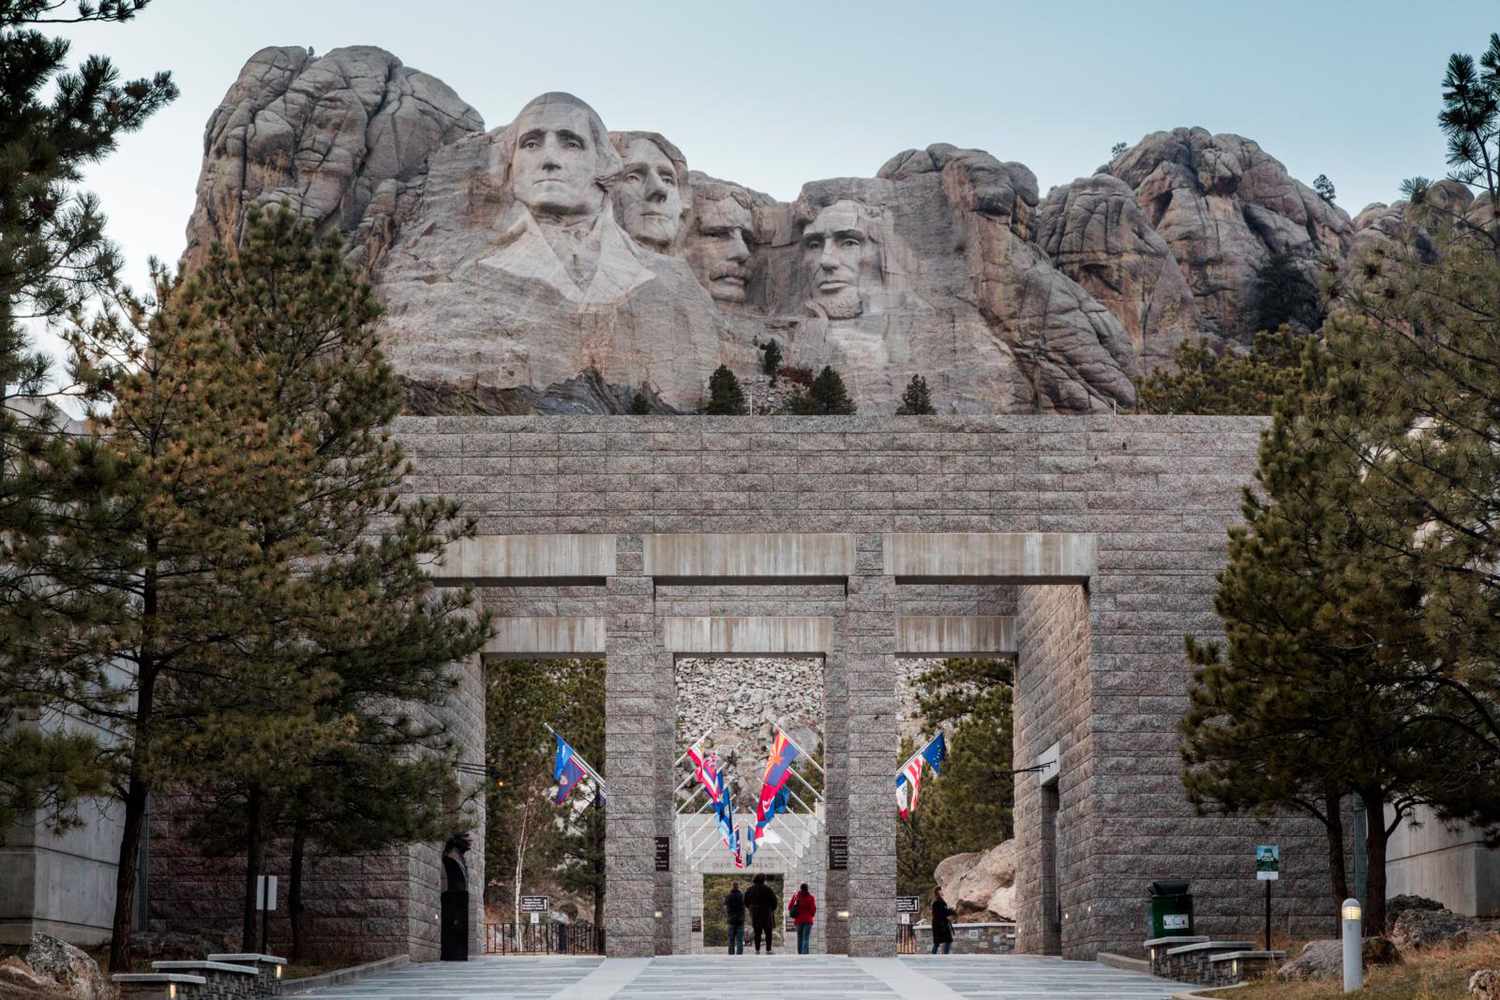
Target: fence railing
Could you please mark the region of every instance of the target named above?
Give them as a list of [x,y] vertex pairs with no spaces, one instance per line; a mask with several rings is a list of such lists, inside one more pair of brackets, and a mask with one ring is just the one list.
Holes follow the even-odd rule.
[[908,955],[917,953],[915,927],[909,924],[898,924],[898,932],[897,955]]
[[571,923],[539,923],[487,922],[485,926],[485,954],[510,955],[537,954],[572,955],[587,955],[604,954],[604,932],[589,922],[580,921]]

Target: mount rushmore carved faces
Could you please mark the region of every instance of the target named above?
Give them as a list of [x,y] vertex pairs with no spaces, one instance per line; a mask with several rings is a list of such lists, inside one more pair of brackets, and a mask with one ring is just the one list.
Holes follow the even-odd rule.
[[687,239],[686,251],[688,262],[715,301],[736,304],[745,302],[749,277],[750,237],[753,227],[751,200],[748,192],[733,185],[715,182],[694,184],[694,226]]
[[871,291],[881,284],[880,247],[874,236],[876,227],[872,209],[858,202],[841,200],[822,209],[804,231],[801,240],[803,266],[810,290],[807,304],[812,311],[832,319],[853,319],[863,313]]
[[656,276],[640,259],[644,252],[627,237],[610,212],[602,212],[607,186],[620,171],[621,164],[601,119],[591,107],[569,93],[548,93],[532,100],[521,111],[508,133],[510,145],[504,174],[515,203],[501,224],[497,241],[500,251],[479,261],[481,265],[547,284],[570,302],[584,307],[615,303]]
[[678,236],[686,209],[682,191],[687,182],[687,164],[681,152],[663,137],[654,133],[627,132],[613,134],[611,140],[625,163],[611,187],[618,221],[633,239],[659,252],[670,252]]

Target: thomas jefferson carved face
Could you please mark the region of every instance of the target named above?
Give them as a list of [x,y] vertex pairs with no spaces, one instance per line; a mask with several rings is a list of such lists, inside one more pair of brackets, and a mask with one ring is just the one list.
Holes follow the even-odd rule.
[[574,216],[597,214],[602,205],[604,192],[599,185],[601,153],[599,146],[604,132],[595,112],[570,95],[547,94],[526,105],[515,123],[515,147],[510,166],[511,190],[517,200],[539,215]]
[[878,286],[881,282],[879,245],[873,237],[874,227],[865,206],[851,200],[841,200],[821,210],[804,231],[801,242],[803,266],[810,290],[808,305],[832,319],[852,319],[863,313],[868,292]]
[[683,211],[681,185],[684,179],[670,157],[654,142],[646,138],[636,137],[622,151],[625,165],[613,189],[622,224],[628,234],[639,242],[663,252],[670,247],[680,228]]
[[749,236],[752,226],[751,209],[732,191],[715,192],[711,188],[700,192],[695,188],[696,230],[689,236],[686,250],[688,261],[712,298],[720,302],[741,303],[745,301],[748,278]]

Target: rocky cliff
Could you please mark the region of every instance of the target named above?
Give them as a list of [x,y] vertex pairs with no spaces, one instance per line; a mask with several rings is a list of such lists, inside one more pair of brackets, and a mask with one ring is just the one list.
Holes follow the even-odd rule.
[[[1189,337],[1244,338],[1250,333],[1255,269],[1273,253],[1289,253],[1310,273],[1329,258],[1344,258],[1362,231],[1380,232],[1380,212],[1355,224],[1247,138],[1184,128],[1149,135],[1096,172],[1040,196],[1035,176],[1023,164],[943,143],[897,153],[870,177],[810,181],[790,203],[691,170],[687,153],[652,131],[610,132],[589,105],[568,94],[542,94],[505,125],[487,131],[479,114],[441,81],[374,47],[339,48],[318,58],[301,47],[275,47],[252,55],[210,120],[184,262],[194,264],[212,242],[238,240],[250,207],[282,203],[327,231],[341,232],[386,307],[383,337],[421,412],[623,409],[643,383],[659,413],[697,408],[709,373],[721,363],[749,375],[768,339],[780,340],[788,366],[839,368],[862,410],[890,412],[912,374],[924,375],[942,412],[1086,412],[1134,405],[1134,381]],[[578,391],[582,374],[610,391]]]

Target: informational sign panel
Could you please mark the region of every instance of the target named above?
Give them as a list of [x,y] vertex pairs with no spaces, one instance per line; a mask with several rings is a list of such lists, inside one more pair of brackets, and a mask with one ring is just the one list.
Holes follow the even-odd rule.
[[896,896],[896,912],[903,914],[916,913],[920,912],[920,896]]
[[703,921],[701,916],[693,916],[691,919],[691,933],[701,933],[703,929]]
[[843,871],[848,869],[848,837],[831,835],[828,838],[828,870]]
[[669,872],[671,868],[671,838],[667,836],[655,837],[655,871],[660,872]]
[[529,919],[531,924],[536,925],[540,924],[540,920],[541,914],[538,912],[533,912],[529,914]]
[[274,911],[277,909],[277,899],[279,876],[257,876],[256,910]]
[[1256,880],[1267,881],[1279,880],[1279,845],[1258,845],[1256,849]]
[[541,913],[550,911],[549,897],[537,895],[531,896],[522,896],[520,900],[520,911],[528,913]]

